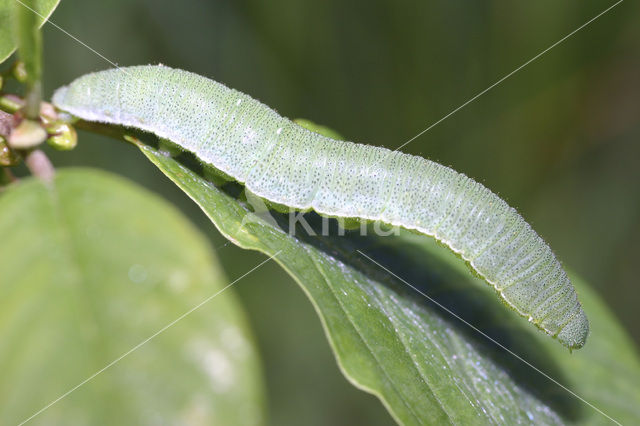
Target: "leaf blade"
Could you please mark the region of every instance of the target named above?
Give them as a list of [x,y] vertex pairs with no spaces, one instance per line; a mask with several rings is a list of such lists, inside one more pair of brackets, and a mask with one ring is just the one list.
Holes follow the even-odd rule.
[[[13,29],[13,20],[16,19],[13,12],[15,0],[0,0],[0,63],[4,62],[16,49],[17,43]],[[37,18],[40,27],[47,21],[61,0],[36,0],[33,8],[37,14]],[[25,7],[21,5],[19,7]]]
[[[341,370],[354,385],[378,396],[396,420],[404,424],[435,423],[448,418],[452,423],[469,421],[487,423],[522,422],[568,423],[602,423],[604,417],[578,401],[528,367],[518,363],[446,315],[412,295],[359,258],[344,256],[344,250],[358,248],[362,241],[294,238],[263,221],[251,221],[243,227],[243,218],[250,213],[243,205],[174,160],[144,145],[139,145],[143,153],[198,204],[225,236],[241,247],[261,251],[267,254],[282,250],[277,260],[304,290],[318,313]],[[482,320],[482,315],[491,315],[491,322],[479,328],[490,330],[499,323],[500,328],[490,333],[508,341],[507,346],[515,348],[556,377],[590,397],[619,420],[632,419],[639,414],[634,405],[640,398],[638,391],[633,389],[634,380],[640,378],[640,369],[632,347],[617,324],[606,314],[602,314],[602,306],[581,283],[580,287],[601,320],[620,337],[617,349],[628,354],[622,363],[624,372],[610,366],[603,367],[605,372],[616,379],[598,382],[591,375],[602,352],[613,355],[599,327],[595,327],[597,337],[579,354],[570,356],[539,333],[532,332],[513,319],[515,313],[500,309],[488,312],[486,306],[478,306],[478,300],[491,304],[486,286],[479,285],[458,260],[424,238],[408,235],[396,241],[390,238],[384,253],[403,253],[403,257],[391,256],[399,264],[421,252],[418,262],[424,263],[427,252],[431,269],[445,276],[438,290],[451,286],[472,294],[463,306]],[[607,402],[607,393],[615,395],[624,407]],[[443,295],[444,300],[460,298],[461,292]],[[362,315],[373,305],[377,311],[376,315]],[[358,318],[358,326],[350,325],[349,316]],[[369,345],[360,342],[362,333],[367,336]],[[577,358],[582,360],[579,368],[573,360]],[[419,374],[406,374],[420,368]],[[323,272],[315,274],[318,264]],[[381,344],[372,348],[372,341]],[[394,247],[400,242],[405,248]]]
[[0,415],[1,423],[17,424],[124,354],[128,355],[37,416],[40,423],[101,423],[107,418],[127,424],[149,424],[159,417],[174,423],[261,424],[263,414],[259,365],[243,316],[230,292],[224,293],[140,347],[136,346],[224,286],[224,279],[214,264],[211,251],[203,239],[174,208],[119,178],[94,171],[76,170],[59,172],[52,190],[34,179],[10,188],[0,196],[0,229],[4,243],[0,249],[2,263],[0,331],[0,399],[4,402]]

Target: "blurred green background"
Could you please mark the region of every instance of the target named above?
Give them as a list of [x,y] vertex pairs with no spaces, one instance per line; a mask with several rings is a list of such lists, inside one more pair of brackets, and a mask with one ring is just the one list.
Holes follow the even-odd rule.
[[[338,130],[350,140],[395,148],[614,3],[599,1],[374,1],[272,1],[136,0],[84,1],[63,0],[51,20],[118,65],[160,63],[197,72],[252,95],[288,117],[305,117]],[[596,287],[639,343],[637,263],[640,252],[640,4],[628,0],[402,149],[451,166],[483,183],[517,207],[563,261]],[[375,398],[356,390],[341,376],[310,303],[293,281],[272,262],[234,287],[248,312],[263,356],[271,424],[389,424],[392,420]],[[264,257],[227,244],[197,207],[131,146],[82,132],[78,149],[68,154],[51,153],[56,166],[87,165],[118,172],[167,197],[178,206],[210,237],[230,280],[239,276]],[[107,62],[49,24],[45,26],[45,90],[48,98],[55,88],[84,73],[111,67]]]

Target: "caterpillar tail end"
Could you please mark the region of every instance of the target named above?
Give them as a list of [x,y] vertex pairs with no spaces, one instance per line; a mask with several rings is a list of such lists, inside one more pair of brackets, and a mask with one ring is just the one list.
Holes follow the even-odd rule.
[[582,348],[586,342],[587,337],[589,333],[589,323],[585,313],[581,308],[580,310],[566,326],[560,331],[556,337],[563,345],[567,346],[570,350]]

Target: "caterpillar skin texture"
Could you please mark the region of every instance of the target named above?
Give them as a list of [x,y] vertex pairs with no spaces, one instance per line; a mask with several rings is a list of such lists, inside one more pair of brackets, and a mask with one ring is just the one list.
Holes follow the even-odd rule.
[[301,210],[312,209],[322,215],[380,221],[434,237],[465,259],[474,270],[493,286],[508,305],[569,348],[578,348],[584,345],[589,328],[588,321],[569,278],[548,246],[513,208],[482,185],[449,168],[423,158],[376,147],[330,139],[303,128],[247,95],[196,74],[159,65],[131,67],[88,74],[61,88],[54,94],[53,103],[59,108],[87,121],[110,123],[142,129],[170,141],[195,154],[199,160],[231,176],[256,195],[273,202]]

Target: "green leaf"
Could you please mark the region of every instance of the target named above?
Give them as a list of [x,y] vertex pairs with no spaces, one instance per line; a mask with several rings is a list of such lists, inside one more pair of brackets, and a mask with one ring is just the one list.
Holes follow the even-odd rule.
[[[430,239],[407,233],[397,237],[368,237],[352,232],[344,236],[310,236],[298,229],[295,236],[287,231],[287,217],[272,212],[275,222],[256,215],[233,194],[233,185],[219,189],[179,162],[147,146],[139,144],[143,153],[200,206],[222,233],[240,247],[257,250],[269,255],[280,252],[275,260],[288,271],[305,292],[319,315],[341,370],[354,385],[378,396],[397,421],[404,424],[437,424],[443,422],[467,424],[565,423],[598,424],[609,423],[607,418],[449,314],[360,254],[360,250],[559,382],[583,397],[608,415],[622,422],[632,422],[640,418],[640,366],[632,345],[611,314],[582,281],[574,277],[576,287],[592,319],[593,327],[589,343],[577,353],[571,353],[518,319],[517,314],[500,306],[488,286],[472,276],[460,260]],[[307,214],[317,232],[320,219],[312,214]]]
[[[0,0],[0,63],[4,62],[15,50],[17,46],[17,41],[14,32],[14,21],[16,18],[14,15],[16,0]],[[20,0],[25,4],[35,10],[38,22],[40,26],[48,19],[61,0],[35,0],[33,8],[27,0]]]
[[[51,187],[31,178],[13,186],[0,195],[0,403],[0,424],[17,424],[35,413],[227,285],[207,242],[172,206],[144,190],[114,176],[91,170],[66,170],[58,173]],[[36,416],[32,424],[102,424],[106,418],[112,424],[262,424],[263,411],[262,383],[256,353],[243,314],[229,289],[167,329]]]

